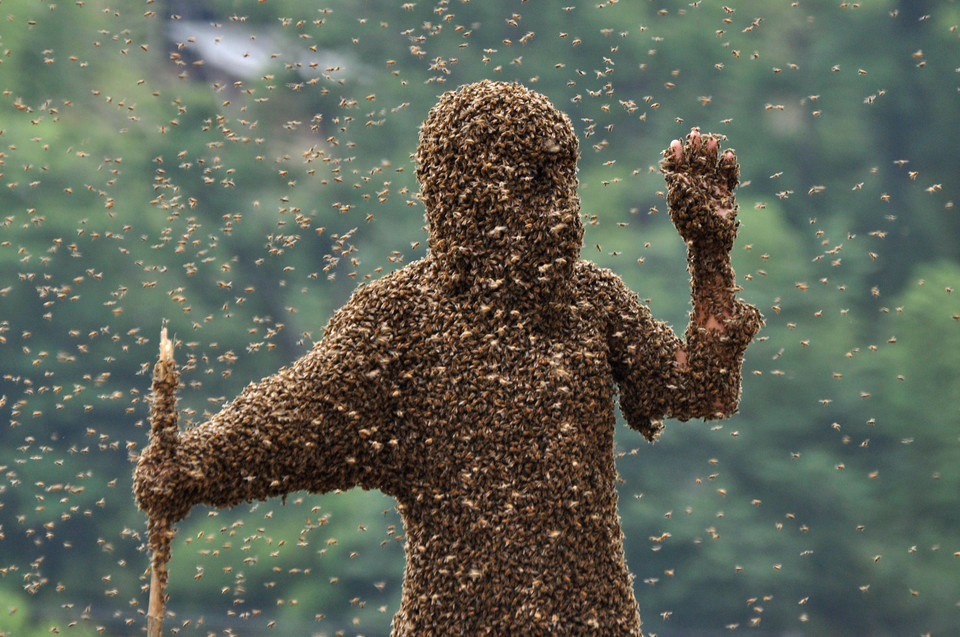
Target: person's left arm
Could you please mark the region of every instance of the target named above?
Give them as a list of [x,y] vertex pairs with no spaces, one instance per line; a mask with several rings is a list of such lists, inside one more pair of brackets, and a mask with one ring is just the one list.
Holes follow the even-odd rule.
[[731,150],[719,157],[716,137],[703,137],[695,129],[684,144],[676,140],[666,152],[663,167],[669,189],[668,201],[671,218],[688,246],[688,267],[691,277],[692,312],[683,340],[668,326],[657,320],[619,280],[608,282],[606,300],[608,309],[611,361],[620,392],[620,408],[628,424],[652,440],[660,433],[663,418],[669,417],[684,421],[692,418],[713,419],[729,417],[738,410],[744,351],[763,323],[758,309],[735,297],[738,289],[729,257],[738,226],[733,190],[737,184],[739,168]]

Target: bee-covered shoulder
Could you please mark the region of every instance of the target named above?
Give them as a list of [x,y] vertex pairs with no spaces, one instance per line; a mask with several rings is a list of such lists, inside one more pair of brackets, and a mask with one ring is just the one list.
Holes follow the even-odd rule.
[[626,285],[620,277],[610,269],[601,267],[592,262],[580,259],[574,269],[574,283],[577,289],[578,298],[591,300],[603,312],[618,315],[633,309],[640,305],[638,298]]
[[362,283],[355,289],[350,298],[341,308],[336,311],[324,330],[324,334],[330,336],[346,331],[377,329],[381,330],[391,328],[404,320],[416,307],[421,301],[428,281],[429,259],[420,259],[371,282]]
[[600,283],[609,282],[613,279],[620,283],[620,277],[610,269],[601,267],[591,261],[584,259],[579,259],[576,263],[574,269],[574,279],[579,282],[582,281],[588,283]]

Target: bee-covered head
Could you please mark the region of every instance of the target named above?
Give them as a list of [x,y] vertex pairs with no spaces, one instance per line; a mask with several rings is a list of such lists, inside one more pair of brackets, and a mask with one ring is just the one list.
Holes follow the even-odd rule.
[[583,231],[580,215],[576,171],[578,143],[569,119],[544,96],[515,83],[481,81],[442,95],[421,127],[416,159],[421,200],[425,202],[431,252],[461,284],[466,278],[482,284],[484,277],[518,282],[526,288],[569,273],[579,254]]

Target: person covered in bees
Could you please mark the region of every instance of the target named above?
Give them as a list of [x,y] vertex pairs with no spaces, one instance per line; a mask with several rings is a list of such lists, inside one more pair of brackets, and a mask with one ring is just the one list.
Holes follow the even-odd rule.
[[577,187],[578,143],[570,121],[546,97],[517,84],[483,81],[443,94],[420,129],[417,173],[429,228],[428,255],[359,289],[332,317],[321,340],[299,361],[252,385],[208,421],[180,434],[170,463],[150,444],[135,469],[135,493],[141,509],[175,522],[199,504],[223,508],[302,490],[317,493],[360,486],[394,496],[406,527],[406,561],[401,606],[392,623],[394,637],[486,633],[502,635],[641,635],[641,621],[624,555],[617,506],[614,448],[615,397],[626,423],[652,442],[661,433],[663,419],[726,418],[738,409],[743,353],[763,322],[758,310],[735,297],[737,289],[730,258],[738,224],[734,193],[740,169],[733,151],[720,151],[718,138],[695,131],[666,148],[661,166],[668,185],[669,213],[687,247],[693,306],[684,339],[654,317],[614,273],[579,258],[583,232]]

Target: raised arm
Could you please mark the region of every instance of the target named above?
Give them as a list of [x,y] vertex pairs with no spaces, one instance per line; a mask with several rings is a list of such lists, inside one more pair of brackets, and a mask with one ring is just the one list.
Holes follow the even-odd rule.
[[398,443],[390,429],[392,415],[390,381],[394,339],[387,322],[381,322],[369,289],[360,290],[332,319],[322,340],[306,356],[271,376],[247,386],[238,397],[208,421],[180,434],[174,463],[162,463],[148,446],[140,457],[135,473],[135,491],[140,508],[165,515],[171,522],[183,518],[196,503],[222,507],[302,490],[321,492],[358,486],[390,490],[390,476],[400,475]]
[[742,377],[741,372],[744,351],[763,323],[758,309],[736,298],[737,285],[729,257],[737,231],[737,209],[733,192],[738,182],[739,168],[735,155],[729,150],[720,155],[717,137],[703,136],[695,128],[684,143],[675,140],[666,151],[662,167],[667,183],[669,214],[688,247],[688,268],[691,275],[692,311],[683,341],[667,326],[655,319],[625,287],[615,291],[609,304],[612,312],[611,350],[615,376],[620,389],[620,407],[628,424],[652,440],[660,433],[663,417],[712,419],[728,417],[737,410]]

